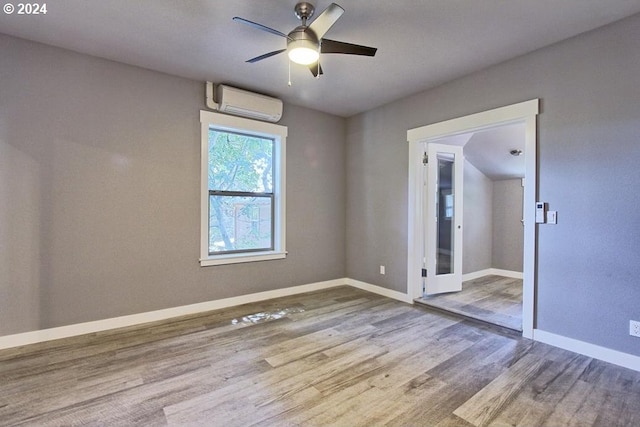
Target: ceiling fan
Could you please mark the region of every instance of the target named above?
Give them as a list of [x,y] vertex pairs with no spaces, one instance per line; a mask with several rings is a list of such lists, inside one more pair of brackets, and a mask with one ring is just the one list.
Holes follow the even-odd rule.
[[330,53],[369,56],[374,56],[378,48],[375,48],[337,41],[324,38],[325,34],[336,22],[344,12],[343,8],[333,2],[308,26],[307,21],[313,16],[315,9],[311,3],[305,2],[299,2],[294,9],[295,14],[301,21],[301,25],[297,27],[287,34],[255,22],[239,17],[234,17],[233,20],[282,37],[287,38],[287,47],[258,56],[246,61],[251,64],[287,51],[290,60],[296,63],[308,66],[313,75],[317,77],[323,74],[319,59],[321,54]]

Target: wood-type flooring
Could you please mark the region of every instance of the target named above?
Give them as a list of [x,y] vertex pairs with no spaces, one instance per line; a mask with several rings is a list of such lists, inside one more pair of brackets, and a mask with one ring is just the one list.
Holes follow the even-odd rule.
[[472,280],[462,282],[462,291],[423,297],[415,300],[417,303],[431,307],[452,312],[461,315],[518,331],[522,331],[522,312],[523,280],[494,275],[488,275]]
[[490,327],[348,287],[341,287],[139,326],[0,351],[0,426],[325,426],[543,426],[640,426],[640,373],[519,337],[515,332]]

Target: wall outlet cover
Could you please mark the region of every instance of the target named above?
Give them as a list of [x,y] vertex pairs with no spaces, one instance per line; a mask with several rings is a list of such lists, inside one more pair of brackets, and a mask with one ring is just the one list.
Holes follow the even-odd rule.
[[640,337],[640,321],[638,321],[630,320],[630,329],[629,333],[631,336]]

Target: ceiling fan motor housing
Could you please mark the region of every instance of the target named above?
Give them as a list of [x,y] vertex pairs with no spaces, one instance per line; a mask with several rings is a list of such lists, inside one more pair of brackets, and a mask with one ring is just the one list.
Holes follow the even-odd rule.
[[301,41],[305,41],[309,42],[313,44],[317,47],[319,43],[319,41],[314,33],[305,26],[298,26],[292,31],[288,34],[289,38],[287,41],[288,45],[292,43],[300,42]]

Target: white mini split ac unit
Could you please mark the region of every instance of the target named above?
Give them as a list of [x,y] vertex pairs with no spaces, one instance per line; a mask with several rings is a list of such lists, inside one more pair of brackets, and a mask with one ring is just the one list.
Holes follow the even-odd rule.
[[215,92],[212,82],[207,82],[206,92],[207,102],[207,107],[225,113],[255,119],[272,122],[278,122],[282,116],[283,104],[281,100],[263,95],[254,93],[229,86],[220,84],[215,86]]

